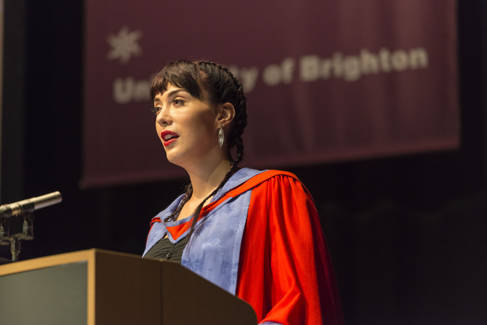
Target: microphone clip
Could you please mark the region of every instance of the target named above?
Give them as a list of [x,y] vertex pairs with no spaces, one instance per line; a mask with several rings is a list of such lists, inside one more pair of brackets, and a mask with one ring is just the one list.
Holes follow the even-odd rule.
[[21,240],[30,240],[34,239],[34,216],[33,212],[24,212],[24,213],[8,217],[0,215],[0,245],[10,245],[11,258],[12,262],[17,261],[20,254],[21,248]]
[[50,206],[62,202],[61,192],[58,191],[39,196],[8,204],[0,205],[0,245],[10,245],[12,261],[17,261],[21,250],[21,240],[32,240],[34,237],[33,231],[34,217],[33,213],[35,210]]

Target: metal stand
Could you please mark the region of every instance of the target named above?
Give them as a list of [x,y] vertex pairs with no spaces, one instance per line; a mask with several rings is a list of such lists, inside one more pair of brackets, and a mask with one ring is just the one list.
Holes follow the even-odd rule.
[[21,240],[32,240],[34,237],[33,227],[34,221],[34,216],[32,212],[25,212],[25,213],[18,215],[7,217],[0,217],[0,245],[10,245],[11,258],[12,262],[17,261],[19,257],[21,250]]

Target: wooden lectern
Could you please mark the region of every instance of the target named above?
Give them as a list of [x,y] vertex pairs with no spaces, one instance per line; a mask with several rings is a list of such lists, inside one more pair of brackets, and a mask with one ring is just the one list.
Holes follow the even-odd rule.
[[62,325],[72,324],[95,325],[136,325],[227,324],[256,325],[256,315],[249,305],[176,263],[141,258],[135,255],[92,249],[23,261],[0,266],[0,324],[31,325],[35,324]]

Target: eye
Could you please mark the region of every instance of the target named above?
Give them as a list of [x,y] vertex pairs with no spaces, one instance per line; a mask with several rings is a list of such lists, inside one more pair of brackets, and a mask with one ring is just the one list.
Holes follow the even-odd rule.
[[185,100],[180,98],[176,98],[172,100],[172,102],[174,105],[175,106],[183,106],[185,104]]
[[156,115],[158,114],[161,109],[161,107],[153,107],[150,109],[153,114]]

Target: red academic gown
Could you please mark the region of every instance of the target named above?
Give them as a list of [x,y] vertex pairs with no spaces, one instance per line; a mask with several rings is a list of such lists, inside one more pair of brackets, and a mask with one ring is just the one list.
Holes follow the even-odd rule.
[[[270,170],[254,176],[243,184],[229,191],[219,199],[203,208],[199,218],[203,217],[220,204],[251,189],[251,196],[241,248],[236,295],[251,305],[255,311],[259,323],[272,324],[314,325],[318,324],[335,325],[342,324],[343,320],[329,255],[322,232],[318,214],[310,194],[293,173]],[[176,237],[187,229],[190,222],[168,230]]]
[[[318,214],[310,194],[293,174],[281,174],[269,178],[253,189],[249,209],[241,251],[237,296],[246,301],[254,308],[259,322],[269,321],[284,324],[342,324],[342,319],[335,282],[329,256],[321,229]],[[265,172],[254,177],[266,178]]]

